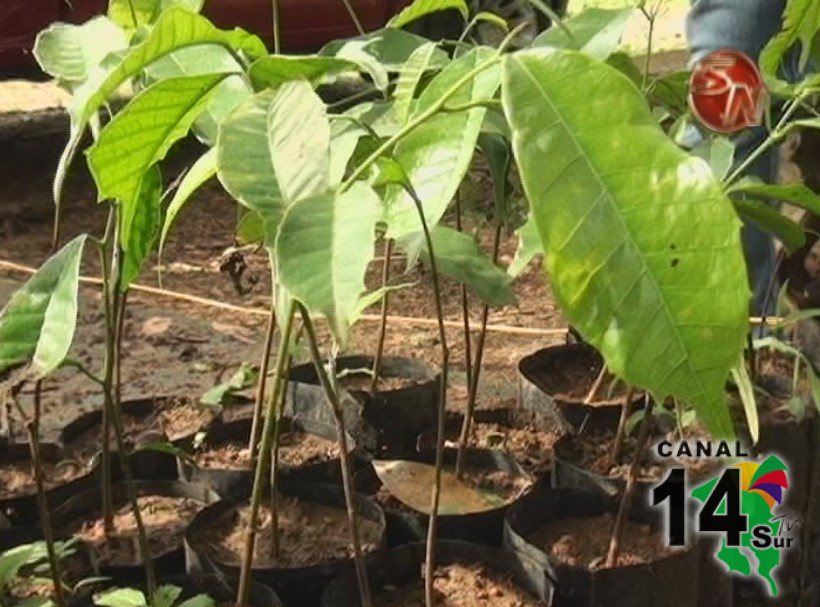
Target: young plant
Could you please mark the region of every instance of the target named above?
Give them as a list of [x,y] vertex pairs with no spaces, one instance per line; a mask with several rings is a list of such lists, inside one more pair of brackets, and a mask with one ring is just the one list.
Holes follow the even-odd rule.
[[[79,271],[86,235],[76,238],[55,254],[15,293],[0,312],[0,372],[8,376],[0,387],[0,392],[8,392],[27,431],[37,495],[37,505],[53,582],[54,597],[58,606],[65,607],[61,572],[45,489],[44,467],[40,456],[41,382],[64,363],[70,347],[76,327],[78,307]],[[16,396],[23,383],[35,381],[35,393],[32,414],[28,414],[18,403]]]
[[142,591],[131,588],[119,588],[107,591],[94,596],[94,604],[100,607],[215,607],[214,599],[205,594],[199,594],[181,601],[182,588],[172,585],[163,585],[158,587],[152,598],[147,597]]
[[[65,596],[66,592],[65,581],[60,577],[59,568],[55,570],[54,563],[59,563],[63,559],[72,555],[74,551],[71,542],[55,542],[50,539],[43,542],[21,545],[0,553],[0,605],[5,606],[18,605],[22,607],[49,607],[53,605],[61,606],[65,605]],[[53,600],[48,597],[30,597],[21,601],[16,600],[12,591],[15,585],[35,580],[44,563],[52,579],[53,587]]]

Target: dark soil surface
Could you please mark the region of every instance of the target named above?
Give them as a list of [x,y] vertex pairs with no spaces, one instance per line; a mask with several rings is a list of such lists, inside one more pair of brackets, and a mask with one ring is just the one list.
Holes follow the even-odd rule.
[[[561,563],[574,566],[598,569],[603,568],[615,520],[614,514],[607,513],[601,516],[590,518],[561,518],[538,529],[527,536],[527,540]],[[626,566],[647,563],[670,554],[669,549],[664,546],[662,534],[651,530],[649,526],[629,521],[625,524],[617,566]]]
[[[333,460],[339,456],[339,451],[337,443],[312,434],[300,432],[282,433],[279,456],[280,464],[286,467],[294,468]],[[198,466],[211,469],[223,469],[240,470],[250,468],[251,459],[247,446],[247,442],[233,441],[228,441],[215,445],[195,455],[195,460]]]
[[159,426],[169,441],[174,441],[189,435],[207,426],[218,416],[218,409],[204,405],[186,398],[168,398],[159,401]]
[[[159,441],[163,439],[159,423],[153,413],[147,416],[128,415],[124,411],[121,416],[124,429],[123,437],[127,450],[139,444]],[[102,449],[103,439],[102,423],[98,423],[74,436],[65,444],[66,455],[72,460],[88,465],[94,455]],[[112,433],[110,441],[110,451],[116,451],[116,442]]]
[[[494,572],[488,567],[482,564],[463,564],[459,563],[437,568],[434,574],[434,591],[438,607],[534,607],[543,605],[514,584],[508,577]],[[424,584],[421,578],[418,582],[397,588],[383,588],[384,594],[378,594],[375,598],[376,603],[382,607],[417,607],[424,604]]]
[[[32,475],[32,465],[27,459],[15,462],[0,462],[0,498],[4,499],[36,492],[36,483]],[[44,482],[46,489],[69,482],[81,476],[85,471],[81,467],[68,462],[43,462]]]
[[[155,256],[148,260],[138,283],[156,288],[158,269],[165,289],[240,307],[244,311],[218,308],[137,291],[131,293],[124,326],[123,395],[124,401],[156,394],[186,396],[195,401],[212,386],[228,378],[242,362],[257,363],[262,351],[269,293],[267,259],[263,251],[246,255],[247,273],[260,279],[248,294],[238,293],[230,276],[220,271],[222,251],[234,244],[235,205],[214,180],[195,194],[179,217],[169,237],[161,266]],[[26,139],[10,139],[4,146],[5,163],[0,163],[0,181],[7,185],[0,194],[0,259],[36,268],[49,256],[53,209],[51,198],[52,177],[65,138],[63,133],[38,135],[34,126]],[[489,325],[548,331],[539,335],[489,331],[477,407],[493,408],[515,396],[517,359],[535,350],[563,340],[563,325],[539,262],[514,282],[519,304],[490,310]],[[396,254],[392,270],[396,284],[418,282],[414,287],[391,292],[385,355],[414,356],[438,365],[440,356],[430,274],[417,266],[404,275],[406,259]],[[59,429],[80,412],[99,407],[102,401],[98,387],[76,370],[66,368],[44,382],[44,440],[52,440]],[[80,155],[69,175],[63,209],[65,218],[62,243],[82,231],[101,236],[107,209],[96,201],[96,192]],[[460,290],[456,282],[443,278],[442,285],[448,343],[452,357],[447,409],[459,411],[467,400]],[[82,288],[79,324],[70,356],[98,373],[103,359],[103,319],[98,286],[88,285]],[[478,161],[462,189],[466,229],[476,233],[484,251],[491,251],[492,230],[486,214],[492,207],[492,183],[487,167]],[[355,327],[347,353],[374,353],[378,337],[378,304]],[[198,145],[187,142],[176,147],[164,176],[170,181],[202,152]],[[0,268],[0,306],[28,275]],[[383,259],[380,245],[365,282],[369,290],[379,286]],[[504,234],[500,258],[502,265],[511,263],[518,241],[511,232]],[[90,248],[81,265],[83,276],[99,277],[99,261]],[[472,327],[480,325],[481,301],[470,297]],[[317,328],[324,349],[329,343],[329,333],[322,322]],[[20,398],[25,406],[30,406],[31,392],[26,388]],[[24,440],[24,432],[18,422],[15,431],[15,440]],[[448,215],[443,223],[453,225],[455,217]]]
[[[256,538],[254,564],[255,568],[300,568],[349,558],[353,555],[346,510],[306,501],[285,498],[280,500],[278,509],[279,553],[275,559],[272,554],[271,511],[266,503],[261,509],[259,531]],[[207,530],[205,539],[212,557],[222,564],[239,566],[245,543],[245,534],[249,517],[249,507],[245,506],[228,513]],[[367,553],[378,548],[381,538],[379,525],[359,516],[359,532],[363,550]]]
[[[185,498],[151,495],[137,498],[138,503],[148,539],[150,553],[154,558],[182,547],[184,530],[204,504],[196,500]],[[129,504],[117,510],[114,519],[114,532],[105,537],[103,518],[98,517],[92,520],[79,522],[75,527],[74,535],[92,546],[101,563],[110,566],[126,566],[140,563],[135,521]]]

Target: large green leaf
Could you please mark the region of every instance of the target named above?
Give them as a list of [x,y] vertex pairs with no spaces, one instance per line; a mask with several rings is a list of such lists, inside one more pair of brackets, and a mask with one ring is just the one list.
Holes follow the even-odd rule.
[[115,23],[103,16],[99,16],[81,25],[62,23],[53,24],[38,34],[33,51],[34,55],[44,72],[72,86],[83,82],[88,78],[92,70],[99,65],[108,53],[126,48],[128,43],[125,34]]
[[414,0],[411,4],[389,20],[388,27],[395,28],[400,28],[427,15],[445,10],[458,10],[462,17],[466,20],[469,14],[469,10],[464,0]]
[[[431,228],[437,224],[453,198],[470,164],[486,112],[481,106],[464,111],[441,113],[426,121],[399,142],[392,156],[404,170],[423,204],[426,219]],[[492,56],[493,50],[478,47],[454,61],[437,75],[420,95],[414,115],[424,112],[437,102],[463,77]],[[404,235],[420,232],[422,228],[415,204],[405,189],[399,186],[391,186],[384,197],[387,210],[388,238],[398,238]],[[449,105],[456,106],[492,98],[500,83],[500,71],[494,66],[471,79],[450,98]]]
[[[88,152],[89,167],[97,185],[100,199],[114,199],[123,203],[123,214],[129,213],[128,207],[135,203],[143,177],[149,168],[164,158],[171,146],[186,135],[194,121],[204,108],[218,83],[224,78],[224,74],[217,74],[185,78],[175,78],[161,81],[145,90],[118,113],[115,117],[101,132],[98,139]],[[129,224],[124,221],[122,238],[127,241]]]
[[[429,44],[430,40],[407,31],[385,28],[354,38],[336,40],[329,43],[320,50],[319,54],[325,56],[336,56],[348,59],[352,48],[354,56],[360,51],[368,55],[388,72],[399,72],[415,50],[422,46]],[[431,68],[441,68],[449,62],[448,55],[438,48],[431,61]]]
[[215,144],[219,123],[234,109],[253,94],[252,88],[233,54],[225,47],[213,45],[198,45],[184,48],[163,57],[145,68],[145,73],[149,80],[153,81],[184,76],[197,76],[222,73],[228,74],[211,95],[206,107],[194,124],[193,129],[196,136],[205,144],[211,146]]
[[[485,303],[492,306],[501,306],[515,303],[516,299],[511,286],[513,278],[496,265],[480,251],[474,237],[444,226],[436,226],[431,233],[437,269],[441,275],[447,276],[468,287]],[[415,257],[417,252],[425,266],[430,266],[430,256],[426,241],[421,234],[404,236],[398,243],[403,247],[418,247],[418,252],[410,250],[409,255]]]
[[564,21],[565,28],[559,27],[550,28],[536,38],[532,46],[547,46],[556,48],[578,50],[598,59],[605,60],[613,53],[620,43],[634,9],[630,8],[620,9],[610,9],[590,8],[577,15]]
[[70,348],[76,325],[78,304],[79,268],[86,237],[82,235],[72,240],[45,262],[37,272],[19,289],[15,292],[0,312],[0,373],[29,362],[34,378],[43,378],[59,367]]
[[359,68],[356,63],[335,57],[313,56],[301,56],[297,57],[281,55],[271,55],[259,59],[251,66],[249,74],[255,85],[259,88],[266,87],[275,88],[287,81],[305,79],[316,85],[321,84],[333,77],[348,72],[355,71]]
[[216,175],[216,148],[212,148],[203,154],[189,169],[179,184],[167,209],[161,233],[160,244],[160,253],[163,248],[169,232],[179,212],[195,191],[199,189],[203,184]]
[[147,66],[173,52],[189,47],[206,44],[213,44],[242,51],[251,57],[259,57],[267,54],[267,50],[259,38],[237,28],[232,31],[219,30],[203,17],[179,7],[173,7],[164,11],[144,41],[134,46],[114,65],[103,65],[96,69],[86,82],[76,90],[70,109],[71,119],[70,138],[60,158],[54,182],[54,201],[59,206],[66,174],[75,156],[86,127],[101,107],[117,89],[129,79],[137,75]]
[[788,52],[799,42],[800,49],[799,68],[805,69],[820,29],[820,0],[788,0],[783,15],[784,20],[781,32],[770,41],[760,55],[759,64],[771,87],[777,90],[786,85],[777,78],[782,63]]
[[660,401],[671,395],[691,403],[712,433],[722,436],[734,433],[726,405],[725,381],[740,355],[748,326],[749,291],[737,215],[705,162],[682,151],[661,131],[639,90],[617,70],[574,51],[535,49],[505,58],[502,101],[512,129],[515,156],[543,245],[553,291],[569,322],[603,354],[609,369],[629,383],[648,390]]
[[125,292],[138,277],[145,261],[157,240],[162,222],[162,213],[161,204],[163,196],[163,187],[161,174],[158,167],[153,166],[146,173],[140,185],[136,203],[128,208],[129,216],[124,215],[127,208],[123,208],[122,223],[128,222],[128,230],[121,228],[122,268],[120,291]]
[[374,191],[364,183],[358,182],[342,194],[330,193],[297,201],[288,209],[279,227],[274,254],[281,284],[296,299],[300,301],[312,312],[326,317],[335,336],[341,345],[346,343],[350,322],[356,316],[359,298],[365,289],[364,276],[374,253],[375,226],[381,215],[381,203]]
[[217,168],[219,179],[231,195],[244,206],[260,214],[266,223],[271,222],[270,231],[275,234],[275,228],[289,203],[326,192],[329,186],[330,128],[324,105],[307,81],[299,80],[285,83],[278,90],[267,90],[257,94],[239,107],[221,124],[217,147]]

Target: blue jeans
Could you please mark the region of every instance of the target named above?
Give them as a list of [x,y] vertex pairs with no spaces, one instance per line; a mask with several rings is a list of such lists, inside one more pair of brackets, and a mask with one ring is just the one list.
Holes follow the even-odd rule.
[[[693,0],[686,26],[688,42],[693,63],[712,51],[726,48],[741,50],[755,60],[770,39],[780,30],[785,0]],[[773,313],[776,307],[777,285],[772,285],[776,268],[776,255],[774,242],[771,236],[754,225],[747,223],[743,231],[743,241],[754,296],[751,311],[757,315]],[[743,132],[735,137],[736,151],[736,162],[740,163],[766,139],[766,128],[758,127]],[[778,156],[775,149],[763,156],[750,167],[748,174],[758,177],[768,183],[775,183],[777,178]],[[773,293],[766,298],[771,284]]]

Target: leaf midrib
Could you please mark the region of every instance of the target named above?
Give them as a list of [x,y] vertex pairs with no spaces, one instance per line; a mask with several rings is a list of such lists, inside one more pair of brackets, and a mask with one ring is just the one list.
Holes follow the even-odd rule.
[[[517,63],[532,82],[557,117],[560,124],[571,140],[574,146],[582,155],[584,162],[601,188],[605,193],[610,205],[615,208],[615,215],[623,228],[631,245],[639,253],[641,250],[624,220],[618,211],[617,206],[612,203],[613,197],[609,188],[603,181],[590,161],[585,149],[581,146],[572,130],[561,113],[529,68],[522,62],[516,58],[512,57]],[[686,354],[686,358],[671,369],[673,370],[682,365],[686,366],[702,394],[711,402],[708,394],[699,376],[690,365],[691,353],[682,338],[667,303],[662,289],[650,267],[646,262],[642,254],[638,254],[640,262],[645,271],[645,275],[650,278],[652,286],[660,296],[664,312],[671,327],[676,339]],[[664,383],[668,380],[668,376],[664,379]],[[630,289],[635,289],[633,285]]]

